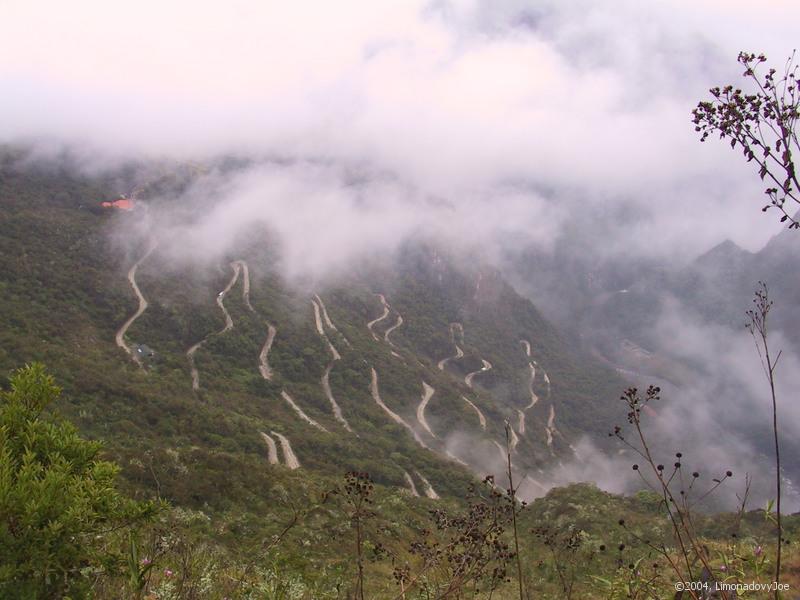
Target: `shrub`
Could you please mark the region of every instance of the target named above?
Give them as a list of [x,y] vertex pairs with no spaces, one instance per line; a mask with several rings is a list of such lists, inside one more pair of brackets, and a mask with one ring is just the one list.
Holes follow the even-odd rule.
[[10,389],[0,391],[0,546],[3,550],[0,560],[0,596],[7,598],[31,598],[84,597],[94,579],[117,572],[122,563],[119,534],[131,524],[149,516],[154,510],[152,503],[139,503],[122,496],[114,485],[119,468],[114,464],[97,458],[102,444],[82,439],[72,425],[59,419],[44,417],[44,410],[60,396],[60,390],[41,364],[33,364],[17,371],[10,379]]

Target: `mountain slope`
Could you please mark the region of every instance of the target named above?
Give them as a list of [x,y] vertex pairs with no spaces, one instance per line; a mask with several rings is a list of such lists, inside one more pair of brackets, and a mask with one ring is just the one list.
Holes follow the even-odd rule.
[[[439,496],[458,495],[474,476],[503,470],[496,444],[504,441],[506,420],[518,430],[518,412],[529,405],[532,389],[542,400],[527,411],[524,431],[515,431],[514,465],[519,471],[542,470],[572,455],[571,444],[586,433],[601,443],[617,412],[614,400],[622,384],[612,372],[572,351],[554,328],[495,271],[482,265],[464,266],[426,240],[409,241],[393,261],[375,260],[356,265],[346,279],[318,289],[301,289],[283,280],[273,243],[266,232],[256,230],[225,256],[208,263],[176,260],[144,227],[146,216],[170,204],[164,189],[177,190],[185,183],[183,177],[163,177],[138,193],[138,210],[98,209],[99,202],[112,196],[126,178],[91,179],[52,169],[17,168],[7,156],[0,175],[2,325],[0,329],[0,370],[5,373],[29,360],[45,361],[65,388],[67,399],[60,409],[88,435],[104,439],[130,487],[146,495],[157,492],[178,505],[224,512],[238,507],[256,514],[272,501],[276,482],[296,481],[310,474],[321,481],[347,470],[369,471],[378,484],[405,490],[410,475],[420,490],[432,489]],[[462,356],[437,369],[439,361],[456,353],[450,324],[460,323]],[[435,390],[417,419],[424,383]],[[531,383],[530,360],[536,360],[538,374]],[[193,208],[181,207],[190,218]]]

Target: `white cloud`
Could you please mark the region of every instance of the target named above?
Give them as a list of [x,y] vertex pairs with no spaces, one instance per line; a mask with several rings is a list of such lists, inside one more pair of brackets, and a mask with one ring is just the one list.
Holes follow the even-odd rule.
[[645,252],[690,255],[727,236],[754,249],[776,229],[772,219],[757,217],[763,194],[753,173],[722,144],[698,144],[687,114],[711,85],[738,77],[735,55],[740,48],[766,50],[778,64],[791,50],[800,9],[794,2],[771,2],[750,11],[743,2],[673,0],[659,3],[578,1],[430,2],[204,2],[144,0],[133,4],[88,0],[68,4],[13,0],[0,6],[0,140],[46,137],[87,144],[107,155],[151,154],[202,159],[228,152],[322,159],[391,174],[420,193],[444,197],[458,206],[464,197],[478,198],[491,208],[498,185],[527,182],[553,191],[551,200],[566,214],[590,205],[632,202],[642,210],[635,224],[626,227],[624,242],[602,242],[608,252],[633,246]]

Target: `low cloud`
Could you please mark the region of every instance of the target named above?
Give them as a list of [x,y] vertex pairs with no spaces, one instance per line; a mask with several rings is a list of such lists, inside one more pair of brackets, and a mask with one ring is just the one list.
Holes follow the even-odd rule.
[[[281,270],[290,282],[335,280],[360,260],[381,255],[389,257],[402,242],[411,238],[433,240],[447,248],[469,252],[479,251],[483,260],[491,260],[502,236],[524,234],[544,249],[555,238],[565,215],[539,196],[514,189],[495,189],[491,208],[483,195],[462,196],[458,204],[432,196],[391,176],[358,174],[335,165],[306,161],[289,164],[269,162],[256,163],[231,171],[214,171],[202,176],[184,192],[150,204],[147,221],[132,223],[138,237],[154,236],[161,241],[161,252],[175,263],[211,263],[236,252],[247,235],[267,235],[277,247]],[[124,239],[132,231],[124,230],[120,233]]]
[[[634,246],[641,252],[689,256],[728,236],[751,249],[763,243],[775,228],[770,219],[753,219],[754,204],[762,199],[759,183],[737,157],[718,144],[699,145],[689,122],[689,111],[711,85],[738,78],[734,55],[741,47],[767,51],[779,65],[792,46],[799,8],[772,4],[741,18],[729,3],[698,4],[677,0],[656,5],[627,1],[608,6],[586,0],[578,2],[345,2],[334,5],[235,2],[222,6],[179,1],[168,6],[148,0],[127,7],[92,0],[67,7],[35,2],[7,1],[0,24],[0,105],[6,118],[0,126],[0,141],[49,139],[84,147],[103,160],[137,157],[207,160],[227,153],[319,161],[386,174],[413,192],[404,212],[419,211],[415,195],[442,198],[468,213],[479,200],[485,212],[497,210],[496,196],[513,186],[521,196],[542,191],[559,212],[576,215],[583,210],[629,203],[636,214],[610,239],[598,240],[598,251],[623,252]],[[386,213],[397,222],[399,204],[393,192],[372,188],[372,205],[386,192]],[[262,199],[264,214],[274,214],[267,198]]]
[[[671,469],[679,451],[688,486],[689,474],[696,470],[701,473],[703,490],[713,485],[712,478],[720,478],[730,469],[735,475],[709,499],[710,506],[734,508],[743,494],[746,475],[752,479],[749,501],[749,509],[763,506],[768,499],[775,497],[775,463],[772,436],[772,408],[768,382],[752,337],[743,327],[738,330],[712,324],[692,312],[691,308],[674,300],[666,303],[654,326],[654,338],[660,340],[659,352],[692,367],[692,376],[662,390],[661,399],[650,406],[654,409],[641,412],[645,434],[655,460]],[[632,492],[642,487],[641,477],[631,466],[637,463],[647,475],[648,468],[643,459],[619,441],[619,453],[604,453],[590,439],[578,442],[575,458],[553,468],[546,480],[551,487],[577,481],[590,481],[611,492]],[[781,443],[783,448],[784,510],[792,511],[800,509],[800,497],[795,483],[800,475],[795,444],[800,427],[800,408],[788,401],[800,384],[800,360],[780,331],[770,333],[771,356],[782,350],[776,377]],[[625,421],[625,410],[621,404],[619,422],[628,441],[641,448],[633,428]],[[643,394],[646,387],[661,381],[639,373],[634,383]],[[534,488],[527,492],[539,496]]]

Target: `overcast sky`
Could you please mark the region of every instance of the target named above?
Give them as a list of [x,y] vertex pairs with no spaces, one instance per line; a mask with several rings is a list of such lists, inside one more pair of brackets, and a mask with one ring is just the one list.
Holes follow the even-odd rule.
[[[779,67],[797,42],[800,2],[781,1],[752,3],[734,0],[529,1],[367,1],[311,2],[143,0],[137,2],[4,0],[0,12],[0,142],[44,137],[90,147],[101,155],[146,155],[202,159],[227,152],[313,159],[389,175],[417,197],[439,198],[457,208],[465,202],[471,212],[504,213],[508,197],[515,216],[524,213],[526,193],[532,209],[515,223],[547,239],[553,233],[539,223],[546,218],[556,229],[582,208],[632,204],[640,216],[624,235],[603,240],[603,246],[620,249],[630,243],[654,253],[692,255],[727,237],[754,250],[776,229],[776,219],[761,215],[762,185],[737,154],[718,142],[698,143],[688,114],[710,86],[739,78],[736,56],[740,48],[765,53]],[[392,212],[403,213],[396,190],[386,195]],[[411,224],[418,204],[404,218]],[[317,173],[294,173],[301,180]],[[380,210],[380,196],[370,199]],[[329,174],[317,184],[329,185]]]

